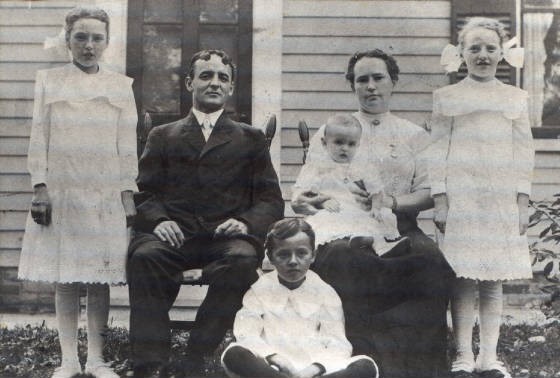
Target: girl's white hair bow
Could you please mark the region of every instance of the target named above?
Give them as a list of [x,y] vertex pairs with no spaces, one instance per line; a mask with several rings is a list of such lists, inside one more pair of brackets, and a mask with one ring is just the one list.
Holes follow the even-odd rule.
[[55,56],[65,59],[71,59],[72,55],[68,48],[66,40],[66,32],[63,26],[58,35],[53,37],[46,37],[44,42],[43,49],[48,50],[54,51]]
[[[462,64],[463,60],[460,54],[460,47],[448,43],[443,50],[441,55],[440,64],[443,66],[447,73],[456,72]],[[505,60],[512,66],[520,69],[524,63],[524,48],[518,47],[512,47],[518,44],[518,37],[514,37],[503,44],[503,55]]]

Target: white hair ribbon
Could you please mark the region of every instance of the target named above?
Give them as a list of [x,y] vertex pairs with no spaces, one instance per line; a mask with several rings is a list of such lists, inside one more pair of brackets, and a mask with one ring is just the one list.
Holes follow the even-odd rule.
[[450,44],[447,44],[443,50],[441,55],[440,64],[443,66],[447,73],[457,72],[463,61],[460,55],[458,46]]
[[504,55],[504,59],[512,66],[516,68],[520,68],[523,67],[524,61],[524,48],[518,47],[512,47],[519,44],[518,37],[513,37],[507,42],[503,44]]
[[[440,64],[443,66],[447,73],[457,72],[463,61],[460,55],[459,47],[448,43],[443,50],[441,55]],[[505,60],[512,66],[520,69],[524,63],[524,48],[518,47],[512,47],[518,44],[518,38],[513,36],[510,40],[503,44],[503,55]]]
[[72,56],[67,46],[66,37],[66,32],[64,26],[56,37],[46,37],[43,46],[44,50],[53,50],[58,56],[63,57],[67,59],[72,57]]

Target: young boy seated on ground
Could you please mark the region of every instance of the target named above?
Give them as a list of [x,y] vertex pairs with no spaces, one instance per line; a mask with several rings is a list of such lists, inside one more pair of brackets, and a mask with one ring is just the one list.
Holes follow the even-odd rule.
[[342,304],[335,290],[319,278],[317,274],[308,270],[315,258],[315,235],[309,224],[300,219],[284,219],[273,224],[268,233],[265,245],[267,256],[276,269],[260,277],[245,294],[242,308],[236,315],[233,331],[237,342],[231,344],[222,354],[222,364],[230,377],[314,377],[319,376],[332,378],[345,377],[374,378],[378,376],[377,364],[367,356],[352,356],[352,347],[345,335],[344,318]]

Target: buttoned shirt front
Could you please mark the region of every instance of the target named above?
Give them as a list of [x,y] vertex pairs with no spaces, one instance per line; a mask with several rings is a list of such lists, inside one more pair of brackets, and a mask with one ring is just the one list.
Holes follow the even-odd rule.
[[225,109],[221,109],[215,112],[211,113],[205,113],[198,110],[193,107],[192,111],[201,127],[205,140],[208,141],[214,126],[221,115]]

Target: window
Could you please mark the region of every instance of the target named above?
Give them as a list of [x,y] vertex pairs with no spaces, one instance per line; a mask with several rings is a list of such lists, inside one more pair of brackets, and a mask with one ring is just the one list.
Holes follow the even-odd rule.
[[529,107],[531,120],[533,127],[547,126],[552,127],[560,127],[560,4],[559,0],[523,0],[521,8],[523,44],[526,48],[525,59],[525,65],[523,71],[523,88],[530,92]]

